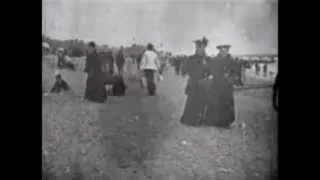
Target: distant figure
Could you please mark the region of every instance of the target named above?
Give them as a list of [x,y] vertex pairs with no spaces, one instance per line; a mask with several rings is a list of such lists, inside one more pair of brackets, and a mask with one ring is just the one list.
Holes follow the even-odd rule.
[[119,51],[116,57],[116,63],[118,70],[119,74],[122,76],[123,74],[123,70],[125,62],[124,51],[124,50],[123,46],[121,46]]
[[245,60],[241,60],[241,82],[243,86],[246,82],[246,71],[251,69],[251,63]]
[[61,47],[60,49],[58,49],[57,53],[58,59],[57,66],[59,69],[63,68],[65,63],[64,51]]
[[137,69],[140,70],[141,60],[142,62],[142,57],[144,53],[145,52],[141,53],[137,56],[136,62],[137,60]]
[[146,79],[147,86],[148,90],[149,96],[154,96],[156,93],[155,74],[160,68],[160,64],[158,55],[156,54],[154,50],[154,46],[150,43],[147,45],[147,49],[145,53],[143,54],[141,62],[140,68],[143,72]]
[[260,73],[260,67],[259,63],[255,63],[255,71],[256,75],[259,75]]
[[145,73],[143,72],[141,72],[141,67],[140,69],[142,59],[144,52],[140,54],[137,56],[137,62],[136,66],[137,64],[137,69],[139,73],[138,76],[140,80],[140,88],[143,89],[144,87],[143,79],[142,78],[144,77],[140,77],[144,75],[141,73]]
[[236,72],[234,72],[236,76],[235,83],[236,86],[242,86],[243,84],[242,79],[243,73],[244,75],[243,71],[244,67],[243,69],[242,65],[243,67],[242,62],[239,58],[235,58],[234,61],[235,61],[234,64],[236,66],[235,71]]
[[176,75],[179,76],[180,74],[181,66],[181,62],[182,62],[181,58],[175,58],[173,64],[174,62],[174,67]]
[[71,53],[70,52],[72,51],[65,51],[64,56],[64,64],[63,68],[70,69],[68,70],[74,71],[76,70],[75,65],[72,61],[72,59],[70,57]]
[[71,59],[68,55],[68,51],[61,48],[58,50],[57,57],[58,55],[58,60],[57,67],[58,69],[62,69],[65,68],[70,70],[75,71],[75,66],[71,60]]
[[266,77],[267,75],[268,70],[268,66],[267,63],[264,63],[263,66],[263,76]]
[[86,87],[85,91],[84,98],[91,101],[101,103],[105,102],[107,99],[107,94],[106,89],[104,83],[105,79],[105,75],[103,72],[101,67],[102,65],[101,61],[100,61],[96,50],[96,46],[94,42],[90,42],[89,44],[89,48],[87,56],[85,69],[84,71],[86,74],[87,79],[86,80]]
[[162,76],[166,66],[166,62],[167,60],[165,55],[163,54],[162,54],[159,56],[160,64],[159,74]]
[[62,78],[61,74],[57,74],[56,76],[56,80],[50,92],[53,93],[62,93],[64,91],[69,91],[70,89],[70,87],[66,81]]

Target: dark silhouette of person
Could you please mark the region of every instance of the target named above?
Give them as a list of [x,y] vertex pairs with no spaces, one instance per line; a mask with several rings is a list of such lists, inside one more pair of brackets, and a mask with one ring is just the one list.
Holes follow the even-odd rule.
[[121,46],[119,51],[116,57],[116,65],[118,69],[119,74],[122,75],[123,75],[123,70],[125,62],[124,51],[124,50],[123,46]]
[[85,69],[84,72],[87,73],[86,86],[84,97],[86,99],[93,102],[102,103],[106,102],[107,98],[107,92],[105,86],[105,73],[103,72],[101,59],[99,59],[99,56],[97,52],[95,43],[94,42],[90,42],[89,44],[89,48],[87,56]]
[[155,74],[158,70],[159,72],[160,66],[159,57],[157,53],[155,52],[154,47],[150,42],[147,46],[147,50],[143,54],[140,66],[140,68],[143,72],[146,79],[149,96],[155,96],[156,94]]
[[50,92],[53,93],[60,93],[64,91],[69,91],[70,89],[70,87],[66,81],[62,78],[61,74],[57,74],[56,76],[56,80]]

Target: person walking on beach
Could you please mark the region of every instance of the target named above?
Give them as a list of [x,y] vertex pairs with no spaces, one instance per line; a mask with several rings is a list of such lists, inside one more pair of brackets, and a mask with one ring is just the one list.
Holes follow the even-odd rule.
[[124,50],[123,46],[121,46],[119,51],[116,57],[116,67],[117,65],[119,75],[121,75],[122,77],[123,73],[124,65],[125,63]]
[[159,58],[158,56],[154,49],[154,46],[150,43],[149,43],[146,50],[142,56],[140,67],[140,69],[143,73],[144,77],[145,77],[149,96],[155,96],[156,92],[155,75],[158,70],[159,72],[160,66]]
[[95,102],[102,103],[106,101],[107,99],[107,92],[104,83],[105,75],[102,68],[102,64],[96,49],[96,46],[94,42],[90,42],[89,44],[89,48],[86,60],[85,70],[84,71],[86,74],[86,87],[84,97],[84,99]]

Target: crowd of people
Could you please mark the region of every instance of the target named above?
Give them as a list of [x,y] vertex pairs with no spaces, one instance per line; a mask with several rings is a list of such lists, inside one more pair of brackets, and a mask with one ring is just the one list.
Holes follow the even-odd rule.
[[[184,91],[187,97],[183,114],[180,119],[180,122],[185,125],[194,127],[205,126],[212,126],[225,129],[232,128],[235,124],[235,105],[233,93],[235,86],[243,85],[242,79],[243,73],[243,67],[250,66],[235,58],[233,58],[229,52],[231,45],[221,45],[217,46],[219,53],[214,57],[207,56],[206,49],[209,42],[206,38],[194,41],[195,49],[194,55],[187,57],[172,57],[171,62],[177,75],[188,76],[187,84]],[[115,59],[112,52],[107,50],[98,50],[94,42],[90,42],[88,50],[86,54],[86,62],[84,70],[86,81],[86,86],[84,94],[84,100],[100,103],[105,103],[109,95],[105,85],[112,85],[112,95],[124,95],[127,87],[124,82],[123,76],[125,63],[126,63],[123,46],[119,49]],[[164,71],[166,62],[160,59],[160,55],[150,42],[146,47],[145,51],[137,56],[134,60],[138,70],[142,73],[140,82],[142,87],[146,87],[149,96],[155,96],[157,92],[156,81],[155,77],[157,73],[161,75]],[[56,80],[51,91],[53,93],[58,93],[71,90],[69,84],[65,81],[60,73],[56,73]],[[272,103],[275,110],[278,111],[279,105],[279,77],[277,74],[273,90],[273,96]],[[73,66],[65,60],[67,55],[65,51],[58,52],[58,59],[57,68],[70,68],[74,70]],[[259,70],[259,66],[255,69]]]
[[[188,81],[185,90],[187,98],[183,114],[180,121],[185,125],[198,126],[202,125],[229,128],[235,123],[233,91],[235,85],[243,85],[241,76],[243,75],[242,69],[243,63],[238,59],[232,57],[229,52],[231,45],[221,45],[217,46],[219,53],[214,57],[207,56],[206,51],[208,40],[204,38],[195,42],[195,54],[189,57],[179,58],[172,58],[171,61],[177,75],[188,76]],[[86,57],[86,62],[84,70],[86,81],[86,87],[84,95],[84,99],[95,102],[102,103],[106,102],[108,95],[109,95],[105,85],[111,85],[113,89],[111,94],[118,95],[124,95],[127,87],[124,82],[123,75],[126,60],[122,46],[114,58],[113,53],[107,50],[98,50],[94,42],[90,42]],[[155,79],[156,73],[162,75],[166,63],[160,58],[160,54],[155,49],[153,45],[149,42],[144,52],[139,54],[134,60],[138,70],[141,74],[140,85],[146,88],[149,96],[155,96],[157,91]],[[58,92],[70,89],[68,83],[63,80],[61,74],[57,74],[56,78],[56,82],[51,92]],[[58,60],[57,67],[62,68],[66,67],[65,52],[61,51],[58,55]]]
[[[86,80],[86,87],[83,99],[100,103],[106,102],[108,95],[123,96],[127,88],[123,77],[125,64],[127,58],[124,52],[123,46],[121,46],[114,58],[112,51],[104,49],[98,48],[94,42],[90,42],[86,54],[86,59],[84,71]],[[139,54],[137,58],[131,59],[141,73],[140,82],[142,86],[140,87],[147,89],[149,96],[156,96],[156,90],[155,75],[163,73],[165,63],[162,62],[159,54],[151,43],[149,43],[144,52]],[[56,69],[57,67],[56,76],[56,81],[50,93],[62,93],[63,91],[67,91],[71,89],[67,82],[63,78],[60,72],[63,69],[75,70],[75,66],[68,56],[68,51],[61,48],[59,48],[56,54],[58,58]],[[107,87],[111,86],[111,90]]]

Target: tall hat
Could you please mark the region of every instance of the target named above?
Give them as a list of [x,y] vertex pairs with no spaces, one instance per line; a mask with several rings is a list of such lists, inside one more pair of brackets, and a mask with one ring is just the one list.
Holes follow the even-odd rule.
[[194,42],[194,43],[199,45],[203,45],[207,46],[208,44],[208,39],[205,37],[201,38],[203,39],[198,39],[192,42]]

